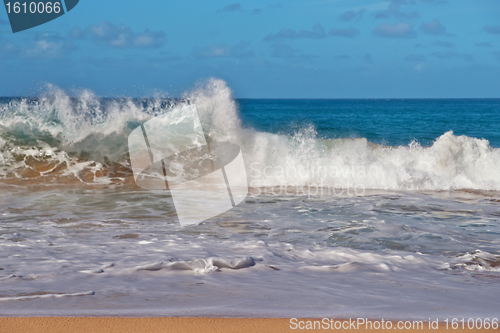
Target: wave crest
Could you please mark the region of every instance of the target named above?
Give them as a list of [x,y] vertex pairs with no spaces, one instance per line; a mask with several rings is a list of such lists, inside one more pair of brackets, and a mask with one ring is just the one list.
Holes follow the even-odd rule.
[[86,89],[73,98],[55,86],[48,86],[46,94],[39,98],[11,99],[0,103],[0,177],[5,182],[75,182],[113,184],[133,183],[127,148],[127,138],[132,130],[150,118],[186,104],[196,104],[208,140],[237,143],[243,151],[250,186],[255,188],[285,186],[411,190],[452,190],[467,189],[500,191],[500,150],[491,147],[487,140],[455,135],[450,131],[437,138],[431,147],[423,147],[418,142],[396,147],[375,144],[364,138],[352,139],[319,139],[314,128],[308,125],[293,135],[283,135],[261,132],[243,126],[231,91],[223,80],[212,79],[184,94],[182,99],[153,98],[149,99],[113,99],[99,98]]

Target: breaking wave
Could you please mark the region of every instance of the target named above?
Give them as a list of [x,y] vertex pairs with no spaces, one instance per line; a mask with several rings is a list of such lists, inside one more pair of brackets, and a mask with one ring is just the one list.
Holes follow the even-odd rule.
[[242,125],[238,112],[238,107],[225,81],[211,79],[177,99],[154,98],[144,99],[120,98],[107,99],[98,97],[90,91],[81,91],[76,98],[53,86],[49,86],[43,96],[35,98],[0,99],[0,178],[2,182],[14,184],[29,183],[64,184],[134,184],[128,156],[127,139],[131,131],[150,118],[186,104],[196,104],[206,137],[213,141],[237,143],[243,150],[249,185],[254,188],[281,186],[303,186],[378,189],[413,190],[500,190],[500,149],[492,148],[487,140],[457,135],[450,131],[437,138],[431,146],[425,148],[416,141],[407,146],[386,146],[373,143],[364,138],[350,139],[324,139],[318,137],[314,128],[308,125],[291,136],[260,132]]

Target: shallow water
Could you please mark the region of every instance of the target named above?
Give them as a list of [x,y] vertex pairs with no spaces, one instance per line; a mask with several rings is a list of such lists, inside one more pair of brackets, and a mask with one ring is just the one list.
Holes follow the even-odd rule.
[[[363,196],[300,196],[250,195],[245,202],[229,212],[195,226],[179,227],[170,197],[166,193],[117,189],[56,189],[27,194],[23,189],[2,188],[0,212],[2,258],[0,308],[3,314],[21,315],[25,314],[154,315],[263,316],[349,315],[405,317],[473,315],[481,316],[496,315],[497,291],[500,284],[499,227],[498,223],[500,194],[442,193],[406,193],[398,191],[371,191]],[[45,294],[67,294],[67,297],[50,297]],[[85,293],[77,297],[71,293]]]

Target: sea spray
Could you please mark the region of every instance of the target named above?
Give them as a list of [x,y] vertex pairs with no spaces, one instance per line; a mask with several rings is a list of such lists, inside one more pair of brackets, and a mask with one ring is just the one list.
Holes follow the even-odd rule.
[[344,138],[326,139],[318,136],[314,127],[308,123],[292,134],[278,134],[258,131],[242,124],[237,105],[228,86],[223,80],[211,79],[184,94],[181,99],[150,98],[146,99],[118,98],[100,98],[88,90],[79,91],[74,98],[53,85],[48,85],[42,97],[4,100],[0,103],[0,177],[5,181],[11,180],[59,183],[72,182],[115,184],[132,183],[127,147],[127,137],[134,128],[156,115],[164,113],[186,104],[196,104],[208,140],[237,143],[243,152],[250,186],[256,188],[266,187],[301,186],[340,188],[415,190],[500,190],[500,150],[490,146],[487,140],[455,135],[451,130],[436,138],[431,146],[425,147],[415,141],[408,145],[392,146],[375,144],[364,138]]

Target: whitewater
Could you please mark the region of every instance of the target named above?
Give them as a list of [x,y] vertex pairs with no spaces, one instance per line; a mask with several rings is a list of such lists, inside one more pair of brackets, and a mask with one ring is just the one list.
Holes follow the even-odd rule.
[[239,116],[237,104],[232,98],[230,89],[221,80],[211,80],[205,85],[187,93],[180,99],[155,98],[142,100],[132,99],[102,99],[87,91],[80,92],[78,97],[71,97],[57,87],[49,86],[45,97],[29,99],[14,99],[0,104],[0,178],[45,182],[72,181],[113,184],[131,176],[127,142],[129,133],[146,120],[187,104],[196,104],[208,141],[237,143],[244,153],[249,185],[253,187],[314,185],[344,188],[356,187],[370,189],[415,190],[475,190],[500,191],[500,149],[491,147],[487,139],[455,135],[449,131],[436,138],[431,146],[423,146],[413,140],[409,145],[392,146],[376,144],[364,138],[325,139],[317,136],[314,126],[301,127],[292,135],[263,132],[243,126]]
[[[455,134],[453,126],[428,141],[413,139],[405,144],[373,139],[372,128],[364,128],[367,135],[325,135],[320,122],[298,120],[292,129],[262,130],[276,106],[302,108],[301,118],[314,119],[313,109],[299,101],[259,101],[268,111],[260,113],[250,122],[244,108],[257,102],[235,100],[225,81],[212,79],[175,98],[102,98],[89,91],[66,92],[50,84],[39,98],[0,98],[0,314],[5,315],[81,315],[279,317],[363,317],[380,318],[497,317],[500,278],[500,148],[482,136]],[[245,201],[229,211],[200,224],[181,227],[169,191],[146,191],[135,184],[128,154],[128,135],[144,122],[185,105],[196,105],[207,142],[227,142],[239,145],[243,154],[250,192]],[[357,109],[369,102],[353,102]]]

